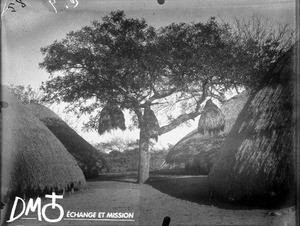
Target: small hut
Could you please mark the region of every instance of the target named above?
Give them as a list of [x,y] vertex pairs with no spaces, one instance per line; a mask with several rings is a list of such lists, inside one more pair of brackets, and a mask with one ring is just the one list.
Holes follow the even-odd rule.
[[57,138],[53,135],[49,129],[34,116],[31,113],[7,88],[2,87],[2,99],[8,103],[8,108],[2,109],[0,121],[1,155],[1,200],[16,195],[35,195],[47,192],[67,189],[76,185],[80,186],[85,184],[85,178],[75,159],[68,152]]
[[[207,104],[206,112],[204,112],[205,117],[200,118],[199,123],[200,129],[204,134],[200,133],[197,129],[188,134],[172,147],[166,157],[166,163],[173,165],[185,165],[185,172],[191,174],[208,174],[213,162],[213,158],[218,151],[225,137],[230,130],[233,124],[248,98],[248,93],[245,91],[238,95],[234,96],[223,104],[219,110],[212,102]],[[215,121],[211,117],[214,113],[220,119],[217,121],[222,122],[224,117],[225,124],[219,123],[215,123],[219,129],[219,132],[215,131],[215,135],[210,136],[208,130],[213,130],[213,127],[209,126],[209,122]],[[223,126],[224,130],[220,131]],[[211,112],[208,111],[212,108]]]
[[72,129],[58,116],[52,111],[48,108],[42,105],[38,104],[29,104],[27,106],[36,117],[41,120],[44,124],[60,141],[65,147],[72,156],[76,159],[86,178],[96,177],[97,176],[106,169],[106,162],[99,151],[98,151],[90,144],[79,135]]
[[260,89],[249,100],[244,107],[232,129],[223,143],[218,154],[215,159],[213,166],[209,174],[209,180],[212,191],[215,195],[225,199],[237,202],[261,202],[268,203],[283,200],[289,194],[293,194],[295,165],[294,132],[295,119],[293,114],[295,101],[294,88],[295,81],[294,62],[294,51],[292,48],[282,57],[278,61],[265,78]]

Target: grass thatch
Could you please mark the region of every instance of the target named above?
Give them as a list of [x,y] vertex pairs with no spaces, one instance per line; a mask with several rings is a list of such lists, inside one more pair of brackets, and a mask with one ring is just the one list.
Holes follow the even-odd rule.
[[200,150],[205,151],[213,147],[210,142],[211,138],[212,137],[205,137],[196,130],[193,131],[193,132],[189,134],[178,142],[178,143],[174,145],[168,153],[166,157],[166,162],[169,163],[175,163],[179,164],[182,163],[186,163],[193,159],[199,152]]
[[185,172],[189,174],[203,175],[207,175],[212,167],[213,161],[215,157],[218,152],[221,145],[224,140],[225,136],[223,135],[219,135],[202,140],[201,144],[196,148],[201,151],[197,154],[188,159],[185,165]]
[[263,201],[278,200],[293,190],[294,185],[295,157],[294,140],[295,136],[294,131],[294,126],[295,120],[293,115],[294,107],[294,95],[293,91],[296,80],[294,69],[294,50],[290,49],[276,64],[266,77],[262,86],[250,99],[245,105],[235,124],[223,143],[214,163],[209,175],[209,180],[213,191],[215,195],[233,201],[251,201],[258,202]]
[[220,109],[225,118],[224,131],[218,135],[214,136],[207,136],[199,133],[197,129],[193,131],[187,135],[171,148],[166,157],[166,162],[169,164],[174,164],[174,163],[178,165],[183,164],[186,166],[186,172],[194,174],[207,174],[211,168],[213,159],[215,155],[218,151],[226,135],[230,130],[234,122],[241,110],[247,100],[248,96],[247,92],[244,92],[230,99],[223,104]]
[[84,174],[88,178],[95,177],[99,175],[106,167],[106,161],[96,149],[79,135],[72,129],[58,116],[48,108],[42,105],[38,104],[29,104],[27,106],[37,118],[39,118],[50,131],[56,136],[69,152],[71,154],[72,154],[77,161]]
[[166,158],[166,162],[170,164],[174,163],[177,165],[184,164],[186,169],[186,173],[197,174],[208,174],[211,167],[213,158],[216,153],[221,145],[224,139],[225,135],[220,135],[208,137],[201,134],[196,130],[189,135],[183,138],[185,139],[180,141],[168,152]]
[[239,114],[243,108],[249,97],[249,95],[247,91],[243,91],[243,92],[231,98],[223,104],[222,105],[220,108],[221,111],[225,117],[225,124],[223,133],[226,134],[228,134],[233,126]]
[[1,197],[4,195],[39,194],[53,190],[60,190],[69,188],[75,185],[85,185],[85,179],[83,174],[76,161],[68,152],[56,137],[35,117],[31,113],[8,89],[2,87],[2,98],[7,102],[9,106],[2,110],[0,122],[1,128],[0,127],[1,147],[2,151],[1,156]]
[[118,129],[125,130],[126,128],[125,124],[125,120],[124,115],[121,109],[116,105],[112,104],[108,104],[108,105],[104,107],[100,113],[99,123],[98,128],[98,133],[101,135],[106,132],[108,132],[114,129]]
[[213,103],[211,99],[207,100],[203,110],[200,117],[198,125],[198,131],[202,134],[206,133],[207,131],[209,134],[216,135],[220,133],[220,132],[224,130],[225,122],[225,117],[222,113],[220,109]]

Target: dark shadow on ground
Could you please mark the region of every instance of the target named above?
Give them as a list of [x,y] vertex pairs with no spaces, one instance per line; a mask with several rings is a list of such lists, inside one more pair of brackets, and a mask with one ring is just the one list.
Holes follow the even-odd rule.
[[153,174],[152,173],[147,183],[154,188],[164,193],[177,198],[197,203],[196,204],[213,206],[224,209],[240,210],[253,209],[278,209],[292,206],[294,205],[293,200],[289,200],[282,203],[272,205],[252,204],[245,203],[241,204],[237,204],[224,201],[215,198],[211,198],[210,196],[208,180],[208,176],[202,175],[166,175]]
[[[207,176],[203,175],[165,175],[150,173],[150,178],[146,183],[161,192],[176,198],[196,203],[200,205],[206,205],[213,206],[224,209],[238,210],[261,209],[275,209],[282,208],[288,206],[293,206],[289,203],[274,206],[270,206],[266,207],[252,205],[242,204],[235,204],[228,202],[222,201],[215,198],[210,198],[208,181]],[[136,183],[138,175],[138,172],[123,172],[119,173],[108,173],[100,175],[96,178],[88,181],[112,181],[132,183]]]
[[113,181],[129,183],[136,183],[137,181],[138,176],[138,172],[132,171],[131,172],[127,172],[113,173],[107,173],[99,175],[97,178],[89,179],[87,180],[90,181]]
[[226,202],[218,201],[220,200],[210,198],[208,181],[207,176],[201,175],[167,175],[151,175],[150,179],[147,182],[147,184],[160,191],[173,197],[189,201],[194,202],[201,205],[207,205],[225,209],[254,209],[254,207],[244,206],[240,205],[236,205]]

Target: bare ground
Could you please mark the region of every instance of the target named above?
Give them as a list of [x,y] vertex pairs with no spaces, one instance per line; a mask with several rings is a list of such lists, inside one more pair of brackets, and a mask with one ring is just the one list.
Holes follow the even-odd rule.
[[[296,225],[295,220],[295,210],[282,211],[282,206],[280,210],[280,215],[274,215],[270,214],[279,210],[240,206],[236,206],[218,201],[209,199],[208,194],[207,176],[152,176],[147,184],[140,185],[135,183],[135,174],[110,174],[101,176],[96,180],[88,181],[86,187],[72,195],[66,194],[63,199],[57,202],[64,208],[64,218],[58,223],[49,223],[35,219],[21,219],[24,218],[37,218],[36,213],[31,213],[27,216],[23,216],[8,225],[98,225],[161,225],[165,216],[171,216],[171,221],[170,226],[177,225],[277,225]],[[76,212],[129,212],[134,213],[134,221],[103,221],[99,218],[90,220],[80,219],[82,220],[70,220],[70,218],[66,217],[67,211]],[[56,218],[58,214],[57,210],[49,208],[46,212],[48,218]],[[49,203],[44,198],[43,205]]]

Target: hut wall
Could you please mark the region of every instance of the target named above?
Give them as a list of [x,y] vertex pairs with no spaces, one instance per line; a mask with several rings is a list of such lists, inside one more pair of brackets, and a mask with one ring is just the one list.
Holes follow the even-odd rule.
[[8,89],[2,87],[2,98],[10,105],[6,108],[2,109],[0,122],[1,128],[0,127],[1,149],[2,150],[1,157],[1,196],[10,196],[18,193],[25,194],[40,194],[47,190],[56,189],[64,189],[76,185],[85,185],[85,180],[84,175],[75,160],[67,151],[57,138],[35,117],[31,113]]
[[295,81],[294,64],[294,53],[292,49],[281,58],[266,77],[262,86],[250,99],[245,105],[231,131],[226,138],[222,145],[218,155],[215,160],[212,169],[209,174],[209,179],[210,185],[215,195],[225,199],[238,202],[243,201],[264,202],[266,203],[279,201],[285,197],[293,188],[294,171],[294,119],[293,115],[294,95],[293,93]]

